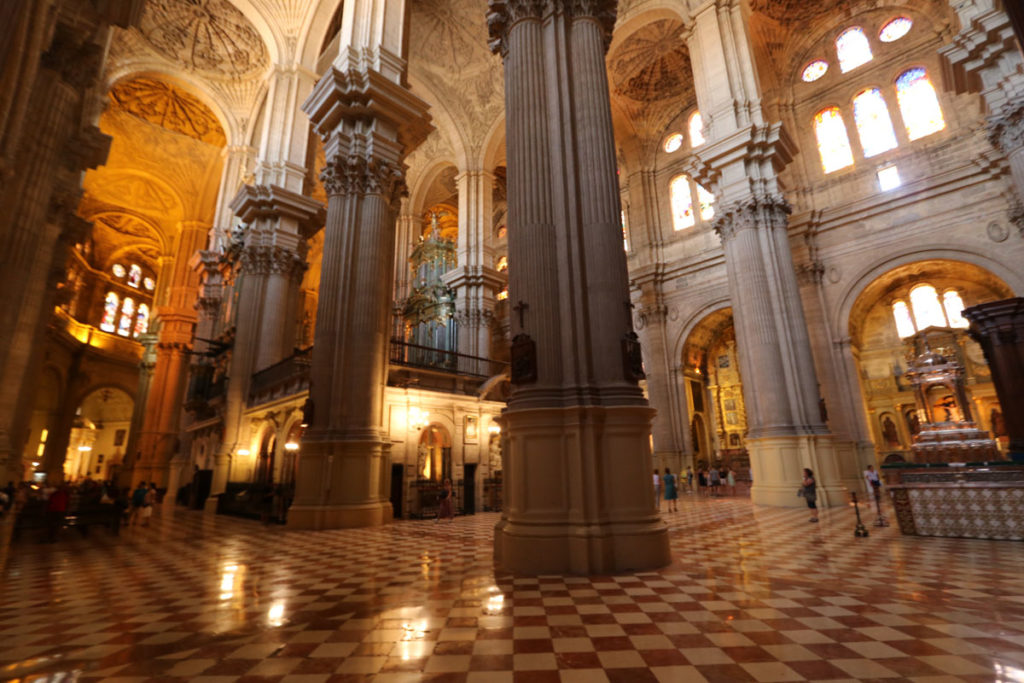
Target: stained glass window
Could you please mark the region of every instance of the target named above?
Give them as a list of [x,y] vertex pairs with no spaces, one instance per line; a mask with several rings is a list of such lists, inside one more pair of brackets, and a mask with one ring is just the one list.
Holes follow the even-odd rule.
[[673,224],[674,230],[678,231],[695,225],[695,219],[691,189],[688,176],[680,175],[672,180],[670,186],[670,199],[673,216]]
[[969,327],[969,321],[963,317],[962,312],[964,308],[964,303],[958,292],[954,290],[948,290],[943,295],[943,304],[950,327],[961,328],[965,328]]
[[681,148],[683,141],[683,136],[679,133],[675,133],[668,136],[664,141],[663,148],[666,153],[672,153]]
[[112,266],[112,271],[115,277],[120,278],[124,277],[126,273],[126,270],[124,266],[118,263],[117,263]]
[[506,238],[507,234],[507,229],[505,225],[503,225],[498,228],[497,235],[497,239],[502,239]]
[[912,27],[913,22],[909,17],[901,16],[890,21],[883,26],[879,34],[879,39],[883,42],[887,43],[896,41],[906,35]]
[[814,125],[817,142],[824,172],[830,173],[853,164],[853,156],[845,125],[838,106],[820,111],[816,116]]
[[149,319],[149,307],[143,303],[138,306],[138,314],[136,318],[135,326],[132,337],[136,337],[147,332]]
[[704,144],[706,140],[703,131],[704,128],[702,116],[699,111],[693,113],[690,118],[688,128],[691,147],[696,147]]
[[892,165],[881,168],[877,171],[877,175],[880,191],[888,191],[897,188],[901,185],[901,180],[897,166]]
[[622,234],[623,239],[624,249],[627,253],[629,251],[628,230],[627,231],[626,215],[624,209],[620,211],[620,215]]
[[897,78],[896,83],[897,98],[909,139],[915,140],[939,131],[945,128],[945,123],[935,90],[924,68],[914,68],[906,71]]
[[507,300],[509,295],[508,288],[506,287],[497,293],[496,298],[498,301]]
[[146,277],[143,281],[144,286],[146,290],[151,291],[155,290],[155,282],[152,278]]
[[142,270],[138,265],[132,264],[129,269],[127,284],[132,287],[139,288],[142,277]]
[[917,329],[922,330],[930,326],[946,327],[947,323],[935,288],[930,285],[919,285],[910,290],[910,300]]
[[892,306],[893,313],[899,337],[904,338],[914,335],[916,330],[907,305],[904,301],[900,300],[895,302]]
[[868,40],[862,29],[855,27],[845,30],[836,40],[836,49],[841,71],[845,73],[872,60],[873,56]]
[[880,90],[872,87],[861,92],[853,99],[854,113],[854,118],[863,150],[866,157],[871,157],[894,148],[898,145],[885,100]]
[[121,311],[121,316],[118,325],[117,334],[127,337],[131,334],[134,322],[135,306],[134,300],[130,297],[125,297]]
[[807,65],[802,72],[801,78],[805,82],[812,82],[817,80],[824,76],[829,67],[828,63],[823,60],[815,60]]
[[707,221],[712,219],[715,214],[714,201],[715,203],[715,196],[700,185],[698,183],[697,188],[698,203],[700,208],[700,216],[702,220]]
[[508,261],[507,256],[501,256],[498,260],[496,264],[496,270],[499,272],[505,272],[508,268]]
[[101,330],[111,333],[115,332],[115,323],[116,323],[120,300],[117,294],[113,292],[109,292],[105,297],[104,312],[100,326]]

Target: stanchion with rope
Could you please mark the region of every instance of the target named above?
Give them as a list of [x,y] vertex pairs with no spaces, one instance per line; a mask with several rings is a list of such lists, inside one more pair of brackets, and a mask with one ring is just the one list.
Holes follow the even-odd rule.
[[879,527],[888,527],[889,523],[882,511],[881,506],[881,486],[876,486],[873,491],[876,505],[877,517],[874,523],[874,526]]
[[861,518],[859,510],[859,506],[856,492],[851,492],[852,499],[854,504],[857,522],[854,534],[855,537],[861,538],[869,536],[869,532],[863,524]]

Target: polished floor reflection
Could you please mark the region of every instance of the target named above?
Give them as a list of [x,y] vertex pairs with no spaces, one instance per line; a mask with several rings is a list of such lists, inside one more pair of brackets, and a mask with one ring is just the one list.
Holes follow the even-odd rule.
[[824,511],[821,524],[808,524],[806,511],[759,508],[742,499],[696,500],[684,497],[679,512],[669,514],[675,563],[661,571],[606,577],[519,577],[493,574],[491,559],[493,514],[459,518],[450,524],[413,520],[367,531],[297,532],[193,512],[168,511],[148,529],[125,529],[120,537],[67,535],[59,545],[17,544],[0,586],[0,680],[142,680],[245,681],[503,682],[889,680],[940,681],[1024,681],[1024,543],[903,537],[893,528],[871,528],[870,538],[854,539],[852,510]]

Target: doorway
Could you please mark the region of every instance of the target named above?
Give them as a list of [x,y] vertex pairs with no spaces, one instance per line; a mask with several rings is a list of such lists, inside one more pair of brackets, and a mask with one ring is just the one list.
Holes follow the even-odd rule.
[[465,464],[464,467],[463,514],[468,515],[475,514],[475,487],[477,464]]
[[390,500],[393,510],[393,518],[398,519],[403,518],[403,494],[404,472],[404,465],[400,464],[392,464],[391,469],[390,496]]

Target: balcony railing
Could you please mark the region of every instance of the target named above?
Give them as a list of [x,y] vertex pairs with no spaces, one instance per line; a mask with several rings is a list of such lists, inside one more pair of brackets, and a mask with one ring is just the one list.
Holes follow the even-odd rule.
[[285,385],[304,383],[308,380],[309,371],[312,355],[312,346],[305,349],[298,349],[290,356],[253,374],[250,386],[250,403],[258,397]]
[[435,370],[484,378],[493,376],[504,371],[506,363],[486,358],[433,348],[392,339],[390,343],[390,363],[408,367]]

